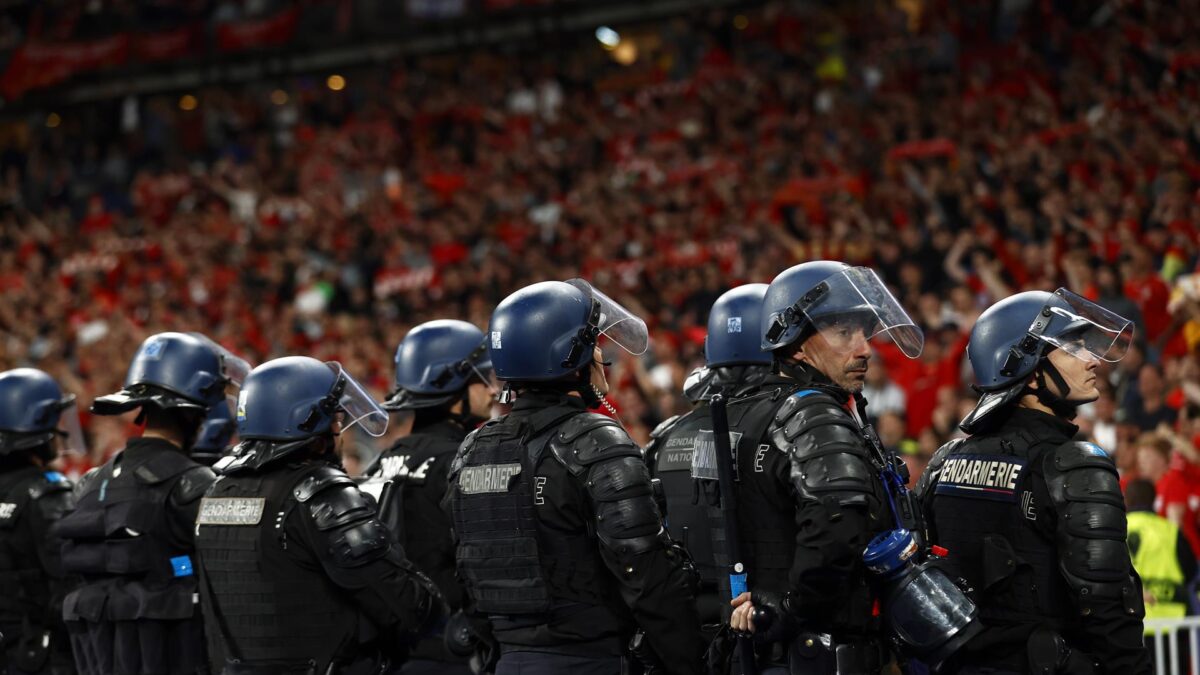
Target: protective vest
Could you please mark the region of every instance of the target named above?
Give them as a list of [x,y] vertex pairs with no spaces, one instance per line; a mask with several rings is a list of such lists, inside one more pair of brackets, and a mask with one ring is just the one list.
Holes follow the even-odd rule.
[[263,473],[237,473],[219,478],[202,502],[197,524],[196,546],[202,562],[204,605],[209,631],[218,634],[226,662],[239,662],[249,667],[273,664],[297,673],[309,672],[322,673],[337,658],[341,664],[353,660],[359,629],[359,614],[342,591],[326,578],[318,561],[304,561],[307,550],[288,540],[285,528],[277,526],[302,505],[306,495],[296,487],[325,465],[319,464],[289,464],[280,462]]
[[709,406],[705,403],[675,420],[673,424],[654,440],[652,469],[654,477],[660,479],[666,503],[666,526],[672,538],[682,544],[690,553],[704,585],[715,589],[724,571],[718,568],[714,556],[713,536],[723,536],[717,498],[719,494],[715,482],[694,480],[692,469],[692,460],[697,439],[705,438],[711,443],[712,427]]
[[[445,435],[416,432],[399,440],[391,449],[383,453],[367,472],[371,481],[392,481],[380,504],[380,519],[391,530],[413,564],[419,569],[434,577],[447,600],[455,608],[461,605],[456,588],[445,588],[446,584],[435,573],[443,567],[453,566],[452,543],[448,534],[449,522],[440,527],[445,516],[438,506],[445,493],[446,485],[434,477],[445,476],[445,466],[451,463],[462,439],[454,439]],[[441,559],[449,551],[449,560]]]
[[120,462],[110,461],[95,473],[80,496],[76,509],[59,522],[59,533],[65,541],[62,559],[65,571],[84,575],[85,584],[65,598],[64,615],[68,620],[84,619],[90,622],[187,619],[195,615],[194,597],[196,590],[191,544],[173,543],[168,517],[167,499],[183,473],[200,466],[183,454],[171,450],[130,457],[122,453]]
[[[731,446],[737,451],[737,494],[740,532],[752,587],[779,589],[786,588],[789,571],[793,562],[796,542],[795,507],[790,490],[782,493],[773,486],[763,469],[763,460],[766,452],[780,452],[772,446],[769,434],[774,416],[785,400],[800,387],[798,383],[773,381],[753,393],[733,400],[728,404],[727,413],[731,435]],[[718,546],[720,566],[729,565],[723,544]]]
[[970,437],[950,449],[938,473],[933,495],[925,494],[923,498],[932,501],[931,514],[939,545],[949,550],[948,563],[974,590],[984,625],[1035,623],[1060,625],[1065,615],[1069,590],[1059,571],[1056,543],[1033,527],[1039,510],[1051,506],[1035,504],[1024,477],[1043,461],[1044,452],[1051,452],[1061,441],[1040,439],[1028,430],[1007,424],[996,432]]
[[553,431],[569,418],[585,412],[577,408],[553,405],[528,415],[511,415],[489,422],[467,439],[452,468],[450,486],[454,525],[458,541],[456,555],[458,574],[479,612],[500,615],[537,615],[549,611],[556,601],[566,600],[601,606],[610,600],[605,592],[609,584],[594,538],[585,533],[545,532],[534,513],[534,472],[545,453]]
[[1143,588],[1153,596],[1155,602],[1146,605],[1146,618],[1181,618],[1187,614],[1185,578],[1176,554],[1180,529],[1172,522],[1151,512],[1135,511],[1127,514],[1128,540],[1134,566],[1142,580]]
[[57,492],[70,492],[71,484],[59,474],[31,467],[0,474],[0,629],[14,637],[25,618],[43,626],[49,618],[45,616],[51,593],[46,573],[41,567],[35,548],[48,533],[34,531],[29,527],[21,527],[29,520],[28,511],[37,507],[38,500]]

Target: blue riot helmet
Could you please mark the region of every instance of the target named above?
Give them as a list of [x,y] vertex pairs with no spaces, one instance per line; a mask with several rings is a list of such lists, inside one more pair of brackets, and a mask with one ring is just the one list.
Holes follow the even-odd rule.
[[436,320],[421,324],[411,329],[398,346],[395,357],[395,391],[384,404],[385,409],[393,411],[440,407],[461,399],[469,383],[476,380],[489,385],[492,366],[483,332],[470,323],[456,320]]
[[[43,371],[32,368],[17,368],[0,373],[0,457],[15,452],[45,449],[56,435],[62,437],[64,450],[86,454],[86,449],[73,394],[65,393],[54,379]],[[44,453],[47,459],[53,459],[50,453]]]
[[1132,322],[1064,288],[1054,292],[1032,291],[1016,294],[998,302],[983,312],[972,329],[967,352],[982,398],[960,424],[962,430],[972,433],[982,428],[986,419],[995,412],[1004,409],[1024,393],[1033,393],[1053,410],[1065,412],[1074,406],[1061,398],[1054,399],[1042,378],[1035,393],[1025,389],[1031,379],[1051,377],[1065,396],[1070,391],[1060,373],[1044,358],[1056,348],[1083,360],[1120,361],[1134,338]]
[[923,334],[874,271],[863,267],[853,267],[836,261],[812,261],[793,266],[778,275],[770,284],[763,302],[761,331],[763,351],[776,351],[798,343],[815,333],[821,333],[834,349],[861,329],[867,339],[886,332],[907,357],[916,358],[923,349]]
[[122,390],[95,399],[91,410],[98,415],[117,415],[149,404],[165,410],[193,410],[204,414],[212,407],[225,401],[227,385],[239,386],[250,369],[248,363],[201,334],[166,332],[151,336],[143,342],[130,365]]
[[236,458],[220,470],[228,472],[244,467],[258,467],[308,446],[316,439],[332,436],[334,420],[340,419],[342,432],[357,426],[373,437],[383,436],[388,424],[388,415],[355,379],[336,362],[323,362],[309,357],[292,356],[275,359],[256,367],[247,377],[238,397],[235,416],[240,443],[234,451]]
[[573,279],[566,282],[550,281],[530,285],[505,298],[494,310],[489,326],[488,349],[497,378],[509,382],[547,382],[564,378],[588,366],[601,335],[632,354],[644,353],[649,344],[648,332],[643,321],[582,279]]
[[236,431],[236,425],[231,410],[231,402],[227,400],[224,404],[219,404],[212,406],[203,422],[191,447],[191,456],[194,460],[210,465],[218,460],[229,450]]
[[763,350],[761,336],[758,332],[761,325],[762,305],[768,289],[768,284],[756,283],[739,286],[724,293],[714,303],[709,314],[705,344],[705,365],[710,368],[725,366],[756,364],[769,365],[773,362],[772,354]]

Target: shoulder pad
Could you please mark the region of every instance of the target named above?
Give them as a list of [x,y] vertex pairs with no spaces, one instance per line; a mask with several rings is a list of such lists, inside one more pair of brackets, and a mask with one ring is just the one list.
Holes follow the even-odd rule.
[[641,451],[628,434],[614,419],[595,413],[585,413],[573,417],[561,426],[550,442],[551,449],[555,456],[568,470],[577,475],[585,471],[588,466],[607,459],[623,457],[641,457]]
[[913,491],[918,498],[922,498],[936,483],[942,467],[948,456],[961,446],[965,439],[959,438],[948,442],[936,450],[927,466],[918,481]]
[[49,494],[60,492],[71,492],[73,489],[73,484],[62,473],[55,471],[47,471],[34,479],[28,488],[28,493],[31,499],[36,501]]
[[323,531],[346,527],[371,518],[376,514],[376,502],[363,492],[352,480],[334,482],[311,497],[306,503],[313,522],[317,529]]
[[675,415],[658,424],[650,433],[651,439],[656,439],[666,434],[682,417],[682,415]]
[[1046,453],[1043,460],[1043,470],[1052,501],[1059,506],[1074,502],[1097,502],[1125,508],[1119,485],[1119,475],[1113,462],[1100,447],[1092,443],[1071,441],[1063,444]]
[[212,469],[201,465],[188,470],[183,473],[175,489],[180,503],[189,503],[201,497],[216,480],[216,475]]
[[308,501],[315,495],[320,492],[336,485],[354,485],[354,481],[345,473],[331,466],[320,466],[302,479],[293,489],[293,495],[297,501],[304,503]]
[[466,436],[456,452],[449,466],[449,473],[451,476],[455,475],[460,471],[465,460],[465,456],[473,445],[480,429],[477,429],[472,431]]
[[134,473],[140,482],[147,484],[156,484],[164,482],[192,468],[200,465],[182,453],[171,451],[164,451],[157,454],[144,463],[137,467]]
[[813,390],[803,390],[792,395],[782,404],[775,414],[771,436],[776,445],[797,460],[803,461],[827,454],[838,453],[848,453],[866,456],[865,440],[858,424],[851,416],[832,396]]

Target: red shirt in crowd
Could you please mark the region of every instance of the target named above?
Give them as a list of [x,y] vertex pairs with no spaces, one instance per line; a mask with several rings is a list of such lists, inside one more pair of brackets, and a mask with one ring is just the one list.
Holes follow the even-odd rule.
[[1187,461],[1182,455],[1174,453],[1167,471],[1157,483],[1155,509],[1159,515],[1166,517],[1168,509],[1175,504],[1183,507],[1183,517],[1179,527],[1187,538],[1194,551],[1200,551],[1200,481],[1200,467]]
[[1148,339],[1154,341],[1170,326],[1171,318],[1167,309],[1170,294],[1170,290],[1159,276],[1152,274],[1140,279],[1131,278],[1124,283],[1124,292],[1126,296],[1136,303],[1142,313]]

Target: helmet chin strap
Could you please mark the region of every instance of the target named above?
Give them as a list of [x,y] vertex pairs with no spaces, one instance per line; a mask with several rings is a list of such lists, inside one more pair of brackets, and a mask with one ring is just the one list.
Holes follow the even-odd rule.
[[[1035,372],[1034,379],[1038,388],[1026,387],[1026,393],[1032,394],[1040,403],[1048,408],[1058,416],[1068,420],[1074,419],[1077,414],[1077,409],[1080,403],[1069,401],[1071,390],[1069,385],[1058,369],[1049,360],[1044,358]],[[1046,382],[1048,376],[1062,394],[1056,394],[1051,391]]]

